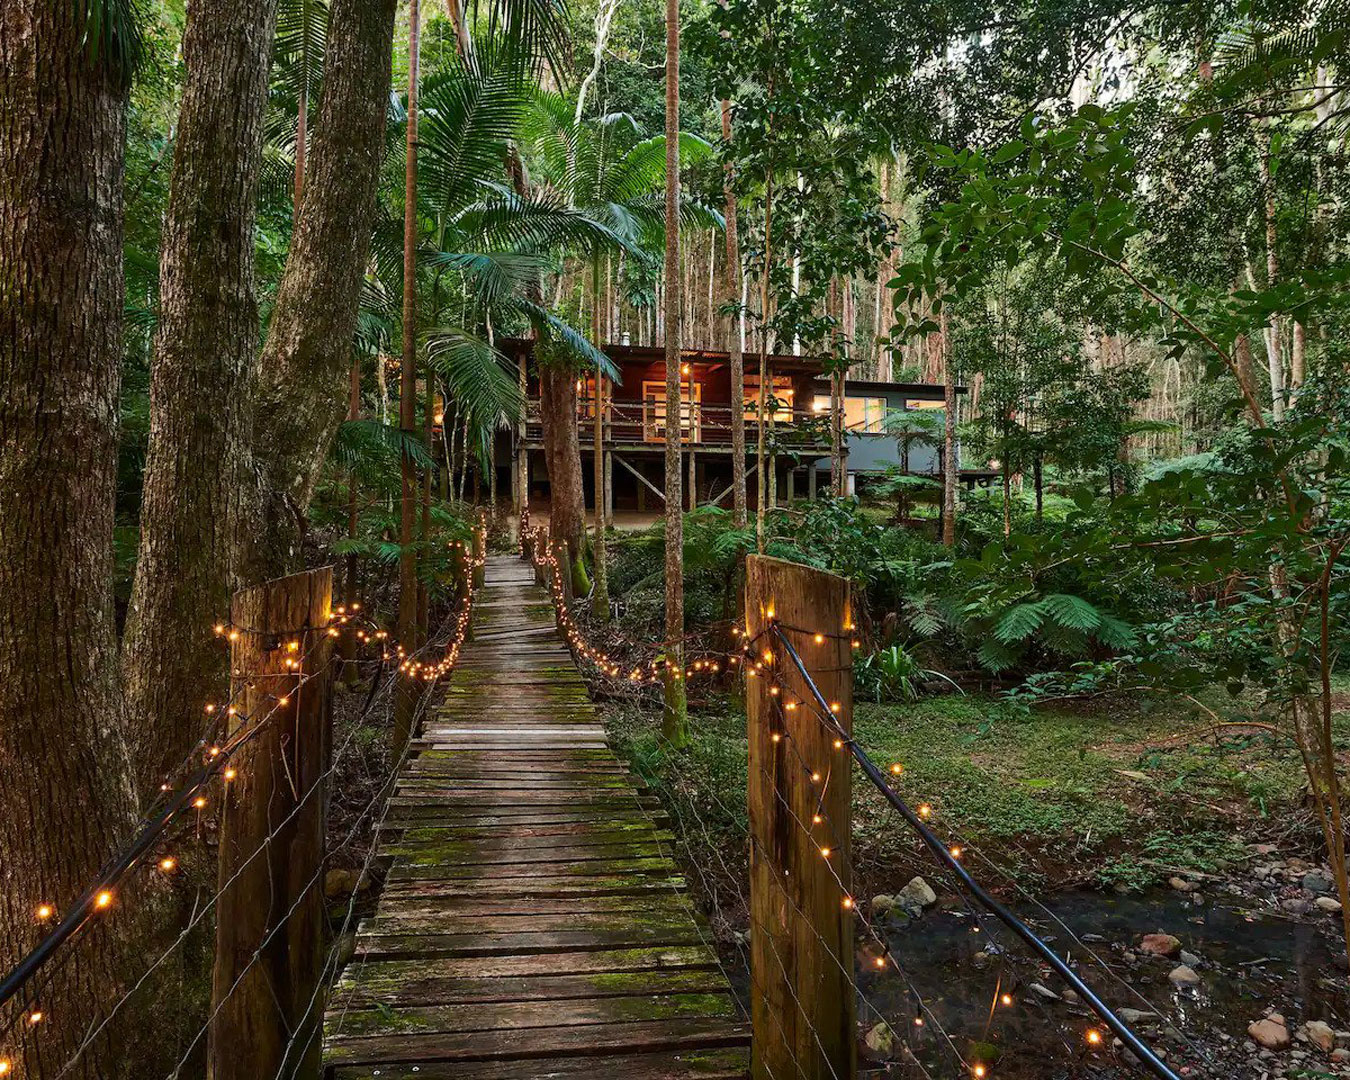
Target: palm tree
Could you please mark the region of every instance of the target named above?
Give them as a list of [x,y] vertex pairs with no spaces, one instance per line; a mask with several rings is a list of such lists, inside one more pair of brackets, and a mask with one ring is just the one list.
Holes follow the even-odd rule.
[[[611,113],[592,120],[580,120],[567,100],[556,93],[539,93],[530,121],[531,145],[536,165],[535,181],[544,191],[556,193],[566,204],[606,228],[610,236],[598,233],[577,252],[587,265],[592,301],[592,341],[597,352],[601,349],[601,280],[604,256],[618,249],[634,260],[652,260],[665,230],[667,208],[662,193],[667,167],[666,134],[646,139],[632,117],[623,113]],[[595,576],[592,613],[606,619],[609,606],[604,538],[606,525],[604,514],[603,411],[605,373],[597,369],[594,420],[594,470],[595,510],[593,555]],[[697,200],[677,196],[678,228],[689,226],[716,227],[722,224],[721,215]],[[708,158],[714,150],[706,141],[685,131],[675,135],[682,160],[689,165]],[[557,507],[564,519],[584,519],[582,507]],[[569,372],[557,381],[560,393],[576,386]],[[561,407],[550,411],[563,419],[575,414],[575,403],[570,409]]]

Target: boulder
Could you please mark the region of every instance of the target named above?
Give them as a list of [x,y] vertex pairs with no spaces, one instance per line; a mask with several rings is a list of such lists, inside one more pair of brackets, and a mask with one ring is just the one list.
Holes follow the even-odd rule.
[[1340,901],[1330,896],[1318,896],[1314,902],[1318,908],[1330,914],[1337,914],[1341,912],[1342,908]]
[[1185,965],[1194,968],[1202,965],[1202,961],[1199,956],[1184,949],[1182,949],[1178,955],[1178,959]]
[[1179,876],[1174,876],[1169,879],[1170,886],[1176,891],[1184,893],[1190,893],[1195,891],[1200,888],[1200,883],[1195,881],[1188,880]]
[[1164,933],[1144,934],[1139,946],[1140,951],[1149,955],[1163,957],[1174,957],[1180,952],[1182,943],[1177,937]]
[[1334,885],[1329,879],[1319,872],[1313,871],[1303,875],[1301,879],[1301,887],[1306,890],[1316,895],[1330,894],[1334,890]]
[[1282,1019],[1276,1015],[1250,1023],[1247,1030],[1250,1038],[1260,1046],[1268,1050],[1283,1050],[1289,1048],[1291,1040],[1289,1032]]
[[916,905],[921,909],[937,902],[937,894],[922,877],[916,876],[895,896],[896,902],[905,907]]
[[358,891],[362,882],[360,873],[356,870],[339,868],[333,868],[326,872],[324,878],[324,894],[326,898],[333,899],[349,896]]
[[1183,964],[1174,968],[1168,975],[1169,980],[1176,986],[1191,986],[1198,985],[1201,981],[1200,976],[1189,966]]
[[879,917],[883,917],[889,914],[896,906],[896,898],[891,895],[882,894],[872,898],[870,906],[872,914]]
[[1335,1048],[1335,1032],[1328,1024],[1322,1021],[1309,1021],[1303,1025],[1303,1031],[1310,1042],[1329,1055]]
[[868,1031],[865,1037],[865,1044],[869,1050],[880,1056],[885,1057],[891,1054],[895,1045],[895,1033],[888,1023],[880,1022]]

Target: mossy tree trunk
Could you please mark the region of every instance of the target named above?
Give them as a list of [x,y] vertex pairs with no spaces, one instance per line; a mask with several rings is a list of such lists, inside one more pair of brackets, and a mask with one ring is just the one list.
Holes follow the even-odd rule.
[[665,611],[666,637],[665,704],[662,729],[664,738],[674,747],[683,747],[688,741],[687,699],[684,672],[683,636],[684,630],[682,490],[681,479],[682,399],[680,322],[681,296],[679,218],[680,183],[679,166],[679,0],[666,0],[665,132],[666,144],[664,301],[666,389],[665,460]]
[[[87,40],[83,5],[53,0],[10,0],[0,11],[0,246],[6,279],[0,299],[0,560],[0,769],[6,794],[0,802],[0,860],[6,885],[0,892],[0,968],[9,971],[42,935],[34,913],[41,903],[62,904],[83,893],[132,824],[128,773],[118,732],[117,654],[112,586],[114,506],[124,293],[122,262],[126,79],[109,58],[108,40]],[[52,965],[42,999],[54,1003],[38,1038],[15,1040],[5,1048],[15,1076],[45,1080],[56,1076],[99,1017],[123,991],[117,946],[104,920],[94,918],[78,938],[78,963]],[[99,1039],[64,1074],[77,1079],[122,1076],[125,1056],[113,1041]]]

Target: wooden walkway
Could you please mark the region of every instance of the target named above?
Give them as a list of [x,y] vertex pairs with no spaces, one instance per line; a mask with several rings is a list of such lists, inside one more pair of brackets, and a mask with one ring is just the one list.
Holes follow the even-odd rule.
[[672,862],[655,799],[643,793],[612,752],[570,653],[555,631],[551,605],[528,565],[513,557],[492,557],[475,607],[473,640],[465,646],[444,703],[424,726],[394,793],[380,851],[390,870],[375,914],[360,925],[354,956],[330,998],[326,1019],[325,1060],[332,1080],[518,1080],[581,1076],[593,1080],[712,1080],[747,1076],[749,1036]]

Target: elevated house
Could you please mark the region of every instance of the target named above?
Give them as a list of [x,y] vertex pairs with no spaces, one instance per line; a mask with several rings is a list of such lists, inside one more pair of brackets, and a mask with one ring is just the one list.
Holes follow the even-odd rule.
[[[690,349],[682,351],[679,423],[685,505],[732,505],[732,410],[741,409],[746,420],[748,494],[752,507],[756,496],[755,459],[759,389],[758,354],[746,353],[743,386],[733,387],[728,352]],[[666,406],[666,366],[663,346],[605,345],[605,351],[621,374],[608,388],[603,418],[603,451],[610,512],[659,513],[663,503],[665,441],[670,423]],[[774,473],[770,486],[780,500],[811,498],[830,481],[829,384],[821,358],[776,354],[769,357],[771,407],[767,420]],[[902,462],[894,413],[943,408],[943,386],[935,384],[846,380],[844,412],[850,491],[858,477],[884,473]],[[515,497],[518,478],[523,475],[532,505],[547,503],[549,489],[539,405],[539,385],[529,363],[532,341],[506,338],[497,345],[527,370],[527,410],[523,428],[498,439],[496,458],[498,470],[509,472]],[[577,417],[588,508],[594,506],[593,478],[595,379],[592,374],[579,379]],[[943,469],[940,440],[909,440],[908,471],[938,477]]]

